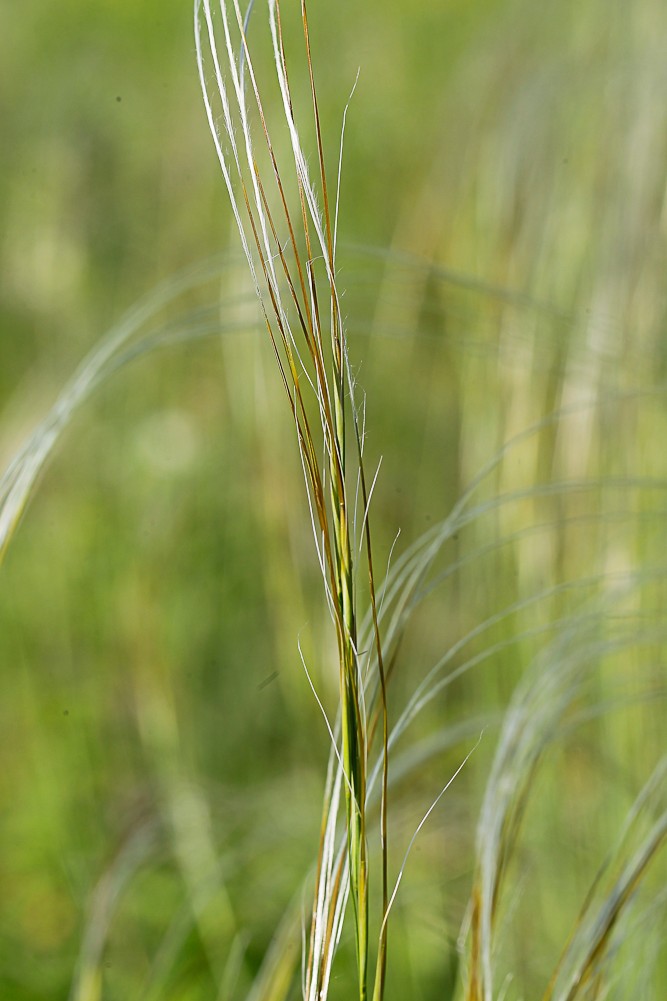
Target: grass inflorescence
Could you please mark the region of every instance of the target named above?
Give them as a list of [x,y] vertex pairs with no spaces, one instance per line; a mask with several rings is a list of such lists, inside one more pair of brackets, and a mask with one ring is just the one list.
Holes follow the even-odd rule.
[[[309,999],[326,996],[332,958],[340,928],[340,895],[348,878],[355,918],[360,1000],[365,1001],[368,981],[369,877],[367,817],[367,775],[369,744],[364,671],[358,636],[357,570],[353,552],[357,550],[355,501],[360,499],[368,568],[368,590],[374,625],[374,645],[380,684],[383,751],[382,840],[382,898],[387,907],[387,703],[372,561],[370,500],[363,460],[363,438],[349,363],[336,274],[336,206],[331,205],[305,4],[300,7],[314,127],[319,199],[303,151],[289,82],[279,3],[268,5],[275,68],[293,157],[289,177],[296,187],[296,210],[290,210],[285,168],[279,163],[267,122],[247,38],[245,20],[238,3],[220,6],[217,26],[209,2],[195,3],[197,57],[207,115],[237,224],[295,426],[323,581],[336,632],[339,659],[340,747],[336,746],[344,793],[347,839],[346,872],[331,872],[329,814],[337,800],[339,778],[332,783],[325,807],[304,993]],[[374,997],[384,997],[386,922],[382,916]],[[256,140],[264,144],[270,165],[266,181],[258,167]],[[356,472],[349,469],[348,422],[352,421]],[[257,116],[259,137],[255,136],[247,103],[249,91]],[[208,43],[213,76],[209,82],[201,39]],[[212,101],[219,103],[223,128],[219,131]],[[310,391],[315,398],[316,412],[305,396]]]
[[[347,107],[333,136],[317,83],[325,52],[304,0],[194,2],[195,47],[201,92],[242,258],[213,258],[170,279],[102,338],[13,457],[0,481],[0,558],[5,558],[41,474],[66,430],[119,378],[159,347],[195,358],[194,343],[207,341],[224,359],[226,440],[235,444],[206,463],[189,507],[177,488],[159,489],[130,545],[129,580],[109,611],[113,669],[126,658],[129,711],[105,673],[101,735],[123,774],[150,776],[110,825],[115,844],[91,876],[67,875],[85,885],[76,953],[68,969],[71,1001],[98,1001],[109,992],[155,1000],[188,996],[253,1001],[382,1001],[411,996],[479,1001],[534,997],[555,1001],[662,997],[666,765],[663,755],[667,477],[660,441],[666,430],[658,348],[657,252],[640,267],[648,214],[665,188],[656,142],[636,197],[607,215],[580,276],[569,260],[550,274],[548,232],[573,215],[544,125],[553,85],[547,53],[534,90],[498,79],[509,70],[502,57],[481,59],[464,93],[476,94],[486,80],[501,106],[478,148],[461,157],[479,172],[440,193],[454,234],[484,217],[492,232],[482,247],[460,240],[487,278],[452,271],[414,253],[346,246],[339,240]],[[582,156],[570,248],[592,233],[583,186],[627,189],[632,149],[622,146],[597,164],[577,105],[569,118]],[[422,248],[436,242],[435,177],[423,178],[399,240]],[[145,429],[137,456],[173,460],[175,420]],[[119,488],[136,505],[147,486],[131,448],[118,447]],[[58,633],[45,607],[49,645],[35,654],[49,663],[51,642],[70,653],[92,642],[79,620]],[[636,81],[638,134],[653,135],[645,101],[656,64],[647,55]],[[265,787],[235,697],[245,707],[270,762]],[[60,787],[47,770],[33,800],[61,818]],[[619,308],[617,326],[599,311],[567,306],[588,280],[591,302]],[[197,398],[202,371],[188,380],[192,413],[207,427],[213,405]],[[209,638],[204,623],[219,622],[241,639],[220,668],[223,629]],[[328,754],[321,817],[310,818],[322,751]],[[131,714],[131,765],[115,734]],[[185,420],[184,459],[196,467],[195,435]],[[284,451],[279,429],[291,419],[296,459]],[[316,574],[299,547],[308,533],[314,542]],[[585,53],[594,18],[572,33]],[[41,561],[52,518],[48,512],[35,549]],[[54,888],[36,895],[57,916]],[[628,11],[637,46],[646,27]],[[303,625],[321,607],[328,624]],[[151,589],[142,559],[163,587]],[[623,33],[609,24],[610,51]],[[98,774],[92,753],[81,773]],[[212,528],[196,526],[210,508]],[[109,420],[97,434],[108,447]],[[233,578],[223,598],[213,589]]]

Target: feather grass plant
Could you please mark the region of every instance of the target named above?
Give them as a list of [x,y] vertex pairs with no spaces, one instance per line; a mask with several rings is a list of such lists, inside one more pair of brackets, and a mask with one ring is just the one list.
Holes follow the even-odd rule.
[[[269,0],[268,12],[276,74],[289,136],[300,211],[300,238],[288,202],[286,168],[279,164],[265,113],[248,43],[247,29],[252,3],[244,16],[237,0],[219,5],[219,29],[209,0],[194,0],[198,65],[208,120],[242,242],[295,424],[321,571],[339,645],[340,735],[327,723],[333,744],[326,794],[303,995],[309,1001],[327,997],[333,957],[340,935],[348,879],[355,918],[359,1000],[367,999],[369,935],[369,878],[367,810],[369,752],[378,721],[381,732],[381,798],[380,821],[382,903],[373,1000],[384,998],[389,910],[396,896],[388,893],[387,803],[390,738],[383,646],[392,642],[392,626],[382,640],[372,554],[370,492],[364,470],[362,413],[358,410],[354,380],[351,375],[336,272],[337,203],[331,208],[305,0],[300,5],[315,141],[319,193],[311,177],[289,82],[279,0]],[[480,821],[478,881],[473,889],[471,966],[465,1001],[492,1001],[492,929],[501,885],[530,783],[545,740],[574,696],[567,681],[573,668],[591,656],[582,632],[588,618],[572,623],[576,641],[565,632],[557,641],[553,667],[540,668],[537,683],[528,683],[525,706],[521,688],[507,717]],[[614,901],[572,979],[566,997],[573,1000],[604,952],[611,929],[636,880],[659,846],[664,832],[661,820],[613,894]],[[357,515],[348,483],[355,480],[362,507],[361,527],[366,553],[371,633],[360,647],[357,624],[359,617],[354,557],[358,549]],[[412,575],[401,570],[397,581],[404,604],[431,562],[433,549],[427,544]],[[275,211],[257,160],[256,140],[265,145],[279,203]],[[392,733],[394,739],[440,686],[433,682],[430,693],[419,691]],[[335,847],[335,823],[341,784],[345,795],[346,854]],[[351,479],[346,445],[348,412],[354,434],[356,474]],[[255,138],[246,97],[246,74],[260,125]],[[303,392],[304,382],[316,398],[319,423],[312,422]],[[213,70],[209,81],[201,37],[208,43]],[[217,39],[218,29],[224,39],[222,60]],[[442,545],[442,532],[436,534],[435,551]],[[361,651],[374,650],[364,665]],[[217,117],[212,102],[218,102],[222,113]],[[552,986],[544,997],[555,997]]]
[[[238,3],[220,5],[217,29],[210,2],[194,3],[197,58],[207,116],[234,215],[294,421],[321,572],[336,633],[339,658],[340,741],[329,727],[338,760],[331,771],[326,794],[308,958],[304,981],[304,996],[312,1000],[327,996],[332,958],[339,937],[348,878],[355,917],[359,999],[365,1001],[368,989],[369,879],[367,816],[367,775],[371,734],[364,694],[365,678],[364,653],[359,647],[356,566],[354,556],[362,534],[365,543],[370,607],[374,626],[373,642],[379,682],[382,759],[381,851],[383,917],[380,926],[373,998],[379,1001],[384,997],[388,908],[387,836],[388,730],[386,688],[373,569],[369,489],[363,463],[363,432],[347,352],[336,273],[337,203],[332,203],[328,184],[305,2],[301,4],[304,48],[309,79],[316,148],[318,198],[302,145],[289,82],[279,3],[269,3],[268,9],[275,66],[290,142],[298,199],[298,210],[290,209],[287,188],[267,123],[246,33],[251,6],[244,17]],[[248,88],[260,123],[258,140],[266,146],[279,209],[271,209],[272,194],[259,169],[246,93]],[[336,855],[333,835],[341,783],[345,799],[347,855]],[[349,468],[348,426],[351,422],[356,454],[356,478]],[[212,67],[212,82],[208,81],[201,38],[208,43]],[[313,392],[317,407],[316,422],[304,393]],[[219,131],[212,101],[218,102],[223,128]],[[363,508],[360,523],[353,489]]]
[[[97,1001],[103,994],[105,943],[126,886],[159,843],[169,842],[187,891],[143,980],[142,998],[168,997],[166,985],[190,932],[197,929],[219,997],[285,1001],[295,997],[300,935],[302,942],[301,994],[305,1001],[342,997],[376,1001],[398,996],[392,986],[390,922],[413,845],[464,768],[474,767],[498,729],[497,747],[488,768],[473,854],[470,899],[455,953],[463,974],[448,996],[474,1001],[529,997],[521,983],[512,996],[513,955],[507,944],[520,936],[516,887],[525,832],[548,760],[571,734],[630,705],[664,699],[663,560],[641,555],[633,532],[641,520],[648,537],[662,538],[667,480],[654,472],[618,470],[598,456],[586,475],[575,475],[581,427],[590,446],[609,409],[632,426],[640,408],[660,408],[662,391],[621,389],[568,402],[565,397],[490,449],[484,438],[485,462],[464,487],[450,512],[401,552],[392,546],[388,572],[376,576],[374,496],[380,468],[368,473],[366,407],[349,353],[338,252],[338,201],[341,188],[342,138],[334,183],[327,162],[306,1],[300,0],[300,55],[283,25],[280,0],[267,0],[271,68],[261,64],[250,41],[252,3],[244,11],[237,0],[194,0],[197,62],[206,115],[265,333],[293,424],[324,596],[336,641],[338,713],[332,720],[301,647],[304,672],[326,726],[330,747],[317,849],[261,963],[248,966],[249,990],[236,989],[246,948],[210,834],[209,806],[172,763],[160,762],[166,832],[153,820],[136,825],[93,890],[70,996],[73,1001]],[[666,896],[650,885],[651,869],[667,836],[664,760],[660,760],[634,799],[606,861],[599,867],[564,942],[539,967],[539,994],[546,1001],[647,997],[660,959],[652,954],[644,966],[623,960],[648,923],[664,928]],[[107,378],[153,349],[256,324],[253,303],[246,294],[215,298],[221,271],[233,286],[244,287],[235,265],[217,258],[175,277],[129,314],[88,357],[0,479],[0,560],[6,553],[45,463],[71,421]],[[455,632],[426,671],[391,718],[388,683],[399,681],[411,629],[429,602],[457,604],[466,605]],[[477,709],[455,722],[439,713],[440,702],[469,678],[495,664],[508,664],[512,692],[507,709]],[[395,860],[390,857],[390,800],[444,754],[450,769],[426,810],[415,814]],[[451,315],[454,294],[480,291],[469,281],[387,253],[381,260],[387,287],[394,269],[416,272],[418,292],[401,304],[408,309],[434,287],[439,309]],[[561,326],[569,321],[550,307],[485,284],[492,306],[522,307]],[[336,983],[334,965],[351,924],[356,966],[355,984]],[[539,921],[530,913],[524,955],[536,951]],[[496,580],[491,609],[478,599],[479,582]],[[605,536],[593,567],[587,565],[591,538],[600,530]],[[553,577],[536,567],[543,551],[555,552]],[[418,721],[435,716],[432,732],[409,741]],[[169,719],[168,754],[179,755],[177,726]],[[270,119],[265,93],[271,89],[282,117]],[[212,899],[225,922],[206,923]],[[356,255],[358,272],[378,254]],[[574,346],[568,372],[578,369]],[[192,309],[193,294],[207,305]],[[305,892],[313,895],[303,918]]]

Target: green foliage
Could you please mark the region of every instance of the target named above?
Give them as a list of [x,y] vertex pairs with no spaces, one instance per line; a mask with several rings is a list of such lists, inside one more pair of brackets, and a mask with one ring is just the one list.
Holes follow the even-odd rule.
[[[666,463],[664,453],[665,193],[664,4],[528,2],[312,4],[310,32],[332,224],[342,111],[361,67],[346,122],[336,256],[309,252],[303,232],[291,247],[264,150],[256,149],[281,250],[293,260],[314,259],[323,310],[323,356],[331,394],[321,439],[320,408],[303,379],[303,404],[294,392],[298,362],[282,357],[308,460],[309,486],[331,534],[329,577],[335,627],[322,588],[290,408],[235,233],[197,90],[189,5],[107,3],[92,9],[72,0],[67,5],[16,5],[4,15],[0,65],[3,99],[0,392],[1,661],[0,758],[0,994],[2,998],[283,1000],[299,996],[301,933],[325,869],[331,876],[325,908],[343,897],[345,857],[352,863],[352,894],[327,990],[331,1001],[353,996],[366,948],[369,989],[387,929],[386,999],[661,998],[665,981],[664,728]],[[290,211],[299,201],[262,4],[247,33]],[[281,0],[290,86],[311,173],[320,171],[299,4]],[[341,679],[348,702],[347,783],[338,778],[322,709],[335,733]],[[387,886],[383,885],[381,665],[387,676]],[[373,536],[370,592],[354,421],[358,420]],[[328,757],[324,828],[331,835],[330,869],[316,861]],[[164,284],[109,331],[109,321],[161,278]],[[318,337],[303,356],[317,385]],[[336,785],[347,807],[329,814]],[[349,382],[341,362],[344,336],[350,357]],[[389,922],[382,915],[399,877]]]

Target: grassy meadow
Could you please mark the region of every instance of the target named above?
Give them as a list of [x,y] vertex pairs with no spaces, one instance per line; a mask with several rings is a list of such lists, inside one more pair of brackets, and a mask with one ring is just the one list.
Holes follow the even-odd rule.
[[[368,740],[367,834],[369,996],[386,926],[387,974],[372,1001],[641,1001],[665,997],[667,783],[665,681],[667,649],[667,117],[666,6],[658,0],[531,3],[527,0],[310,2],[308,17],[324,157],[333,207],[345,108],[334,295],[326,302],[328,267],[300,230],[294,242],[324,290],[323,320],[345,328],[350,371],[329,379],[347,427],[348,464],[338,485],[321,400],[308,387],[301,419],[312,429],[332,534],[338,547],[337,486],[350,492],[351,543],[334,554],[353,560],[354,632],[334,628],[340,594],[325,591],[313,530],[295,424],[241,244],[204,112],[189,1],[31,2],[7,7],[0,36],[0,692],[0,1000],[11,1001],[291,1001],[312,991],[307,956],[327,773],[337,773],[331,746],[341,699],[341,648],[358,670],[360,727]],[[337,952],[321,998],[365,999],[359,983],[360,892],[355,882],[355,799],[345,770],[337,826],[348,912],[326,927]],[[256,3],[246,32],[275,154],[300,221],[289,134],[275,78],[266,4]],[[299,3],[281,0],[282,33],[308,170],[318,177],[319,161]],[[267,150],[258,140],[258,162],[274,217],[281,215]],[[386,811],[381,798],[385,680],[388,761]],[[290,244],[284,221],[273,243],[276,267]],[[364,485],[355,462],[355,414],[362,431]],[[365,527],[372,525],[373,586],[369,595]],[[261,119],[253,105],[250,123],[261,140]],[[387,925],[382,913],[400,876]],[[210,44],[202,57],[212,85]]]

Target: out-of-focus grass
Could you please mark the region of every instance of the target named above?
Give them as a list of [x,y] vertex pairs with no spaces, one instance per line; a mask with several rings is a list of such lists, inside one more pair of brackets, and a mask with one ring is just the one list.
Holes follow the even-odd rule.
[[[507,996],[541,996],[588,886],[664,746],[664,405],[666,111],[665,10],[656,0],[620,4],[436,3],[315,4],[312,31],[329,155],[335,162],[342,107],[362,66],[346,129],[340,235],[391,253],[346,252],[342,264],[352,359],[368,397],[368,461],[384,455],[373,506],[380,567],[401,529],[394,557],[447,513],[479,470],[512,436],[543,420],[542,428],[507,453],[471,503],[489,504],[445,546],[438,569],[444,577],[414,618],[391,695],[394,720],[431,666],[452,649],[448,670],[488,653],[429,704],[414,735],[478,719],[489,724],[482,745],[414,848],[393,919],[388,997],[442,998],[456,981],[454,943],[471,887],[473,833],[497,733],[495,722],[527,668],[597,594],[642,568],[647,576],[610,611],[602,639],[628,620],[634,641],[604,650],[533,790],[513,871],[499,970],[515,975]],[[241,270],[221,267],[220,316],[231,333],[146,355],[116,374],[77,416],[42,479],[1,571],[0,656],[0,994],[9,1001],[57,997],[180,998],[242,997],[314,857],[327,736],[299,663],[298,637],[328,709],[335,707],[336,677],[289,421],[267,344],[230,297],[250,291]],[[200,105],[188,4],[72,3],[16,5],[4,12],[0,59],[3,149],[0,165],[1,453],[6,458],[47,409],[72,368],[127,306],[171,271],[228,245],[229,216]],[[459,744],[395,781],[393,869],[422,814],[460,759]],[[665,923],[657,874],[644,899],[650,924]],[[346,944],[331,997],[346,997],[353,957]],[[664,956],[652,983],[632,989],[649,998],[666,976]],[[616,996],[625,997],[638,971],[628,962]],[[217,291],[208,286],[191,304],[217,307]],[[477,627],[507,607],[514,610],[477,635]],[[636,942],[645,940],[638,903]]]

